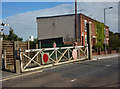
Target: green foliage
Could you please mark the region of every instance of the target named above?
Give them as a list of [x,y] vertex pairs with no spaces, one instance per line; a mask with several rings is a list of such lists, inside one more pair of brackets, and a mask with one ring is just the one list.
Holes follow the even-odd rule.
[[114,33],[111,31],[109,31],[109,37],[110,35],[109,40],[109,46],[112,47],[113,50],[117,49],[115,48],[120,48],[120,33]]
[[97,47],[100,47],[102,51],[103,49],[104,51],[104,45],[103,47],[104,42],[103,44],[105,36],[104,32],[104,28],[105,28],[104,24],[98,21],[95,21],[96,29],[97,41]]
[[30,49],[35,49],[36,48],[36,44],[38,44],[38,39],[34,39],[34,41],[30,41]]
[[10,26],[9,35],[7,35],[3,34],[3,40],[16,41],[22,41],[23,39],[17,36],[14,32],[12,28]]
[[97,52],[98,44],[93,44],[93,51],[96,52]]
[[4,40],[8,40],[8,35],[3,34],[3,38]]

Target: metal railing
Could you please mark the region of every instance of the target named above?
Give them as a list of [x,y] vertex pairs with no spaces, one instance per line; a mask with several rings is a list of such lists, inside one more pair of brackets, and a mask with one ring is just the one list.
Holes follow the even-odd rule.
[[[28,50],[20,51],[20,63],[21,67],[20,67],[22,72],[28,71],[36,69],[48,67],[61,64],[72,62],[80,60],[87,59],[88,57],[87,58],[88,52],[88,47],[80,46],[73,46],[69,47],[63,47],[57,48],[59,47],[55,48],[50,48],[36,49],[32,49]],[[72,55],[73,49],[76,49],[77,53],[77,59],[74,59]],[[44,62],[46,60],[48,62]],[[45,54],[48,56],[43,55]],[[42,57],[45,56],[44,58]],[[45,58],[45,60],[43,59]]]

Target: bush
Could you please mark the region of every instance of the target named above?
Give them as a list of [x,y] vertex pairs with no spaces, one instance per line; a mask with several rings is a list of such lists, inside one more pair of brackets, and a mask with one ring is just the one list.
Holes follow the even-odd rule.
[[93,47],[93,52],[97,52],[98,45],[96,44],[94,44]]

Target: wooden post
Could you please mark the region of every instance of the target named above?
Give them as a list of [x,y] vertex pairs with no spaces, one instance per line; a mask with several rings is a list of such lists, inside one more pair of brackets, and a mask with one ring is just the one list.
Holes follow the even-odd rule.
[[[30,47],[30,43],[31,42],[27,41],[27,48],[29,51]],[[28,56],[30,57],[30,52],[28,52],[27,55]],[[26,62],[28,62],[29,61],[26,57]]]
[[[39,62],[39,53],[36,58],[36,61]],[[36,44],[36,49],[38,49],[38,44]]]
[[87,35],[88,39],[88,59],[91,60],[92,60],[92,51],[91,38],[91,23],[87,23],[87,33],[88,37]]
[[80,49],[79,47],[77,54],[78,52],[78,58],[80,58]]
[[7,69],[6,58],[6,50],[3,50],[4,58],[4,60],[3,63],[4,61],[3,66],[3,70]]
[[70,52],[68,48],[68,59],[70,59]]
[[98,51],[98,55],[101,55],[101,48],[99,46]]
[[55,59],[58,60],[57,55],[57,49],[55,49]]
[[2,41],[0,41],[0,70],[2,70]]
[[28,45],[27,49],[29,50],[30,49],[30,45],[28,40],[27,42],[27,47]]
[[38,44],[39,47],[37,48],[41,49],[41,41],[39,41],[39,46]]

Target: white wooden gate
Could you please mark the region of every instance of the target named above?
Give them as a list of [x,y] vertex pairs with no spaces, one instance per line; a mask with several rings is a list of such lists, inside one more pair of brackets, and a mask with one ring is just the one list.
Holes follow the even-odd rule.
[[[23,72],[37,69],[42,68],[53,66],[66,63],[72,62],[80,60],[87,59],[88,47],[80,46],[74,46],[76,47],[70,46],[72,47],[68,47],[52,48],[47,48],[39,49],[35,49],[20,51],[20,55],[21,67],[21,71]],[[45,53],[49,54],[48,59],[50,62],[45,64],[43,63],[42,62],[42,58],[43,56],[41,55],[45,54],[47,54]],[[73,59],[72,55],[73,49],[76,49],[77,51],[77,59]]]

